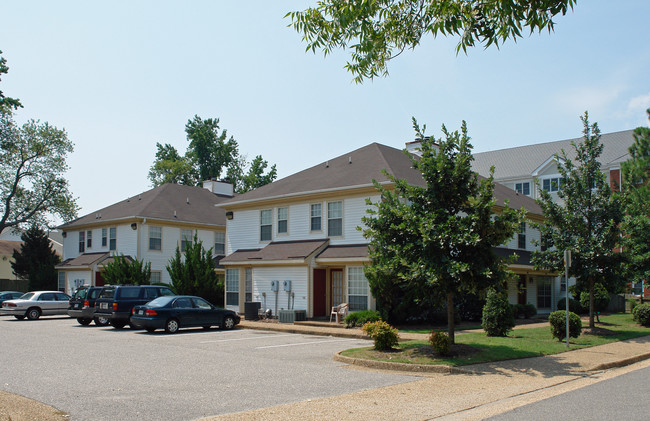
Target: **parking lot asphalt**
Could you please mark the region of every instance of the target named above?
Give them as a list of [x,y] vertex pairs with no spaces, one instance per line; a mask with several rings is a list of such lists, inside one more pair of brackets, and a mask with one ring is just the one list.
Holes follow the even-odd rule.
[[35,321],[20,321],[7,317],[0,317],[0,342],[5,351],[0,370],[0,390],[41,402],[68,413],[73,420],[187,420],[310,400],[416,380],[410,376],[393,373],[351,371],[344,369],[345,364],[333,361],[332,355],[343,349],[370,345],[369,341],[362,339],[238,329],[231,331],[192,329],[169,335],[128,329],[118,330],[111,327],[80,326],[73,318],[45,317]]

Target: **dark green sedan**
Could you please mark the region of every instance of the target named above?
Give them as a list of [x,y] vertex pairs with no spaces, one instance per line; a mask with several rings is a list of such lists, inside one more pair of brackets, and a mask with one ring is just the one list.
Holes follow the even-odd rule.
[[201,327],[208,329],[213,326],[218,326],[222,329],[229,330],[240,322],[240,317],[235,311],[216,307],[201,297],[191,296],[162,296],[142,305],[135,306],[132,311],[130,322],[134,327],[143,328],[151,333],[158,329],[163,329],[168,333],[176,333],[180,328]]

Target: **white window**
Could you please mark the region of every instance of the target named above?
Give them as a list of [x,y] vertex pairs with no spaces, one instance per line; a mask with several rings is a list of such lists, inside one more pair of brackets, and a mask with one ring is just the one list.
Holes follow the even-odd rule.
[[288,232],[288,208],[284,207],[282,208],[278,208],[277,213],[277,226],[278,234],[287,234]]
[[109,250],[116,250],[116,233],[117,229],[114,227],[113,227],[109,229]]
[[552,305],[552,279],[548,277],[537,277],[537,309],[550,309]]
[[186,250],[187,246],[191,244],[192,242],[193,235],[192,234],[192,230],[188,230],[184,229],[182,230],[181,231],[181,245],[180,243],[181,248],[181,252],[183,252]]
[[85,251],[85,233],[84,231],[80,231],[79,234],[79,252],[82,253]]
[[86,233],[86,246],[89,250],[92,246],[92,231],[88,230]]
[[350,267],[348,270],[348,298],[350,311],[368,310],[368,282],[363,271],[363,267]]
[[310,231],[321,231],[322,227],[322,204],[312,204],[310,207]]
[[105,228],[102,228],[102,236],[101,245],[102,247],[106,247],[107,245],[107,231],[109,231]]
[[225,286],[226,296],[226,305],[235,306],[239,305],[239,269],[227,269],[226,272]]
[[551,178],[547,178],[542,180],[542,189],[548,192],[555,192],[559,191],[562,187],[563,183],[564,180],[558,177],[555,177]]
[[246,268],[245,271],[245,284],[246,292],[245,299],[248,303],[252,301],[252,268]]
[[272,241],[272,210],[260,210],[260,241]]
[[58,273],[58,291],[66,292],[65,291],[65,281],[66,277],[65,276],[65,272],[61,271],[59,272]]
[[530,182],[523,182],[521,183],[516,183],[515,185],[515,189],[518,193],[523,194],[527,196],[530,196]]
[[161,272],[157,271],[152,271],[151,273],[150,280],[150,284],[156,284],[161,283]]
[[342,204],[341,200],[336,202],[328,202],[328,237],[342,236]]
[[214,235],[214,255],[218,256],[222,255],[221,256],[225,255],[225,233],[223,232],[215,232]]
[[149,250],[161,250],[162,242],[162,227],[150,226],[149,229]]

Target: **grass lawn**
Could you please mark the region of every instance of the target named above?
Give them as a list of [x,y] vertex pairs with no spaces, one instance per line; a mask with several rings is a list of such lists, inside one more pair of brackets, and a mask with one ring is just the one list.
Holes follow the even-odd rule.
[[[372,348],[361,348],[344,351],[341,355],[356,358],[394,362],[417,364],[439,364],[457,366],[494,361],[529,357],[567,352],[566,341],[561,342],[551,336],[550,326],[534,328],[513,330],[507,337],[487,337],[485,333],[469,333],[456,336],[456,344],[452,350],[453,355],[446,357],[436,355],[427,340],[400,342],[400,348],[387,352],[377,351]],[[614,314],[600,317],[601,323],[595,323],[599,334],[583,334],[577,338],[571,338],[569,351],[642,336],[650,335],[650,329],[640,326],[632,320],[632,314]]]

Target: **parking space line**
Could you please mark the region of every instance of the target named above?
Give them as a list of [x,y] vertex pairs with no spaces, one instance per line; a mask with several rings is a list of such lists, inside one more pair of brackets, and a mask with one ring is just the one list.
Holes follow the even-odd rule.
[[264,338],[275,338],[286,337],[295,336],[295,334],[288,334],[284,335],[277,335],[259,336],[242,338],[224,339],[215,340],[207,341],[203,341],[199,342],[200,344],[213,343],[221,342],[240,341],[258,339],[258,340]]
[[286,344],[277,345],[273,345],[257,347],[254,349],[262,349],[275,348],[282,347],[297,346],[302,345],[319,344],[324,343],[352,341],[358,341],[358,339],[340,339],[336,340],[316,341],[298,343]]

